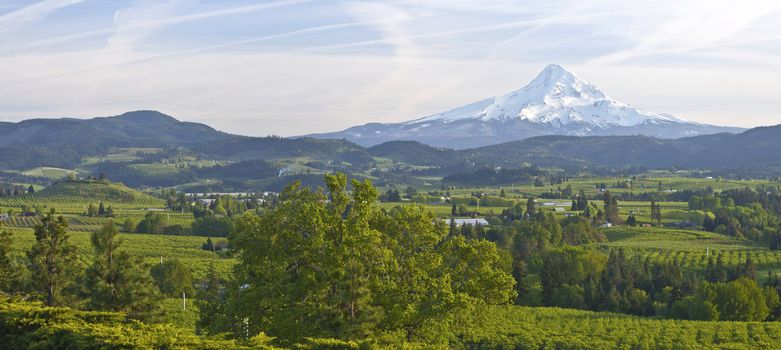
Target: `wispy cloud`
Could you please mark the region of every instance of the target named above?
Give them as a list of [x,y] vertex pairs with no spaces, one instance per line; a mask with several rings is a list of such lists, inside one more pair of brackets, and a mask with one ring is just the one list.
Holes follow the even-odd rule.
[[[146,28],[153,28],[205,19],[224,16],[235,15],[259,11],[268,9],[308,3],[314,0],[282,0],[280,1],[273,1],[260,4],[234,7],[197,13],[157,19],[152,20],[138,21],[126,26],[126,30],[142,30]],[[46,39],[34,42],[28,45],[27,48],[38,48],[60,44],[66,44],[75,41],[107,35],[116,31],[113,26],[104,28],[66,35]]]
[[[340,128],[364,122],[396,122],[436,112],[521,87],[548,63],[561,63],[594,82],[620,100],[639,107],[705,123],[740,124],[778,122],[769,116],[781,114],[774,91],[781,74],[778,45],[781,40],[781,3],[769,0],[747,0],[737,5],[725,0],[658,0],[651,2],[612,0],[426,0],[236,0],[159,0],[57,1],[46,0],[0,15],[0,34],[4,33],[0,54],[0,115],[21,119],[28,116],[105,115],[130,109],[153,108],[241,133],[293,135]],[[37,0],[0,1],[3,12]],[[76,3],[79,11],[55,11]],[[739,123],[729,118],[741,115]]]
[[40,21],[50,14],[62,8],[83,2],[85,0],[44,0],[0,16],[0,34],[10,33],[29,25]]
[[619,50],[593,59],[594,64],[608,64],[650,58],[678,55],[715,46],[723,45],[725,41],[732,39],[751,24],[764,16],[781,11],[781,3],[773,0],[748,0],[743,2],[738,6],[735,2],[727,0],[698,0],[685,2],[671,2],[665,8],[671,15],[661,21],[654,29],[642,35],[631,38],[634,44],[626,50]]

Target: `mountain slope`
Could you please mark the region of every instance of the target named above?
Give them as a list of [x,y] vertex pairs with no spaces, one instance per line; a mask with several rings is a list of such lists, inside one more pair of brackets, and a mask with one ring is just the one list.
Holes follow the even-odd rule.
[[349,162],[371,162],[365,149],[350,142],[307,138],[252,137],[228,134],[199,123],[183,122],[157,111],[133,111],[118,116],[89,119],[64,118],[60,119],[32,119],[14,123],[0,123],[0,169],[24,170],[35,167],[48,166],[70,168],[80,163],[84,156],[104,155],[110,148],[175,148],[184,147],[206,157],[238,161],[258,158],[273,159],[289,157],[310,156],[316,158],[337,159]]
[[584,136],[607,135],[643,135],[668,139],[723,132],[740,132],[740,128],[720,127],[688,122],[669,115],[648,112],[631,107],[608,96],[593,85],[585,81],[558,65],[549,65],[530,83],[522,89],[500,96],[483,100],[441,113],[397,124],[384,124],[374,123],[353,127],[340,132],[311,135],[320,138],[342,138],[365,146],[369,146],[392,140],[413,140],[436,146],[460,149],[494,144],[544,135],[565,135]]
[[40,146],[57,145],[71,146],[83,149],[99,147],[161,147],[182,146],[207,141],[225,140],[235,136],[218,131],[203,124],[182,122],[156,111],[133,111],[118,116],[89,119],[32,119],[14,123],[3,123],[0,127],[0,147],[8,147],[30,145]]

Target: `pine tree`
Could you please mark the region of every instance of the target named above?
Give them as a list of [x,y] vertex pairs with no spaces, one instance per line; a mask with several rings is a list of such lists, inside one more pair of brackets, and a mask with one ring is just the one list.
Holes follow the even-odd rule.
[[35,227],[35,235],[36,241],[28,253],[32,280],[35,288],[42,296],[47,306],[57,306],[66,304],[67,300],[66,290],[71,286],[76,268],[76,248],[68,242],[67,224],[64,218],[60,216],[56,218],[50,214],[43,218],[41,223]]
[[143,259],[130,257],[126,252],[116,252],[117,248],[121,245],[121,241],[117,237],[118,233],[112,221],[108,221],[99,232],[92,233],[91,238],[94,255],[93,264],[85,271],[84,293],[88,300],[88,307],[93,310],[102,310],[126,313],[131,318],[142,319],[153,314],[156,292],[149,274],[143,267]]
[[15,266],[13,259],[10,255],[12,243],[12,238],[11,233],[3,229],[2,228],[2,223],[0,223],[0,293],[8,293],[12,292],[18,280],[19,274],[19,266]]
[[214,264],[212,263],[207,271],[206,279],[201,283],[201,287],[196,291],[196,305],[199,311],[199,318],[196,322],[196,333],[200,335],[213,335],[229,331],[228,315],[226,309],[225,286],[225,282],[216,271]]
[[529,218],[533,217],[537,210],[536,209],[536,203],[534,197],[529,197],[527,201],[527,204],[526,213]]
[[627,219],[626,221],[626,225],[631,226],[635,226],[637,225],[637,221],[635,216],[632,214],[630,214]]
[[604,195],[604,209],[606,221],[612,224],[619,224],[620,222],[618,203],[616,198],[612,196],[609,191],[606,191]]
[[657,202],[653,201],[651,203],[651,219],[656,222],[657,225],[661,225],[662,215],[660,206]]
[[103,202],[100,202],[98,210],[98,216],[102,217],[106,215],[106,210],[104,206]]

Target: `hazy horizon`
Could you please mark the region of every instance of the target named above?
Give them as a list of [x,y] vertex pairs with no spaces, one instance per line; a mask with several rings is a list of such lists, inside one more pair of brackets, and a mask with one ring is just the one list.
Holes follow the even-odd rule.
[[371,2],[343,1],[163,1],[13,0],[0,3],[0,120],[9,121],[38,118],[111,116],[134,110],[157,110],[181,120],[205,123],[217,129],[236,134],[262,136],[271,134],[290,136],[339,130],[368,122],[400,123],[522,88],[548,64],[559,64],[594,84],[615,99],[644,110],[669,114],[698,123],[744,127],[781,124],[781,108],[775,91],[781,76],[778,43],[781,39],[781,4],[771,1],[747,1],[738,8],[727,1],[666,1],[652,5],[611,1],[553,1],[545,4],[511,1],[393,1]]

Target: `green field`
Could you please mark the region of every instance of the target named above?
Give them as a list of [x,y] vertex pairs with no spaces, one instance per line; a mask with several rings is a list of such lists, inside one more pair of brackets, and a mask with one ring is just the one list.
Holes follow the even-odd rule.
[[26,176],[37,177],[43,177],[54,180],[66,178],[69,175],[78,173],[74,170],[66,169],[50,167],[39,167],[37,168],[33,168],[20,173]]
[[[781,251],[772,251],[753,242],[708,232],[650,227],[615,227],[604,231],[610,242],[593,245],[595,249],[605,250],[623,248],[628,255],[637,255],[657,261],[665,261],[669,262],[675,260],[689,267],[699,269],[704,268],[710,258],[715,258],[721,254],[725,263],[732,265],[744,263],[749,255],[759,268],[774,269],[781,266]],[[758,277],[765,277],[760,274]]]
[[[201,245],[206,241],[206,237],[184,236],[168,236],[144,234],[131,234],[121,233],[120,237],[122,244],[119,250],[124,251],[133,256],[140,256],[148,266],[159,263],[161,259],[165,260],[176,259],[181,261],[190,268],[193,274],[194,281],[199,281],[204,278],[210,266],[214,266],[217,272],[224,276],[229,276],[235,263],[235,259],[223,257],[210,251],[201,250]],[[197,316],[197,309],[194,303],[194,296],[190,296],[187,305],[187,310],[182,310],[181,299],[167,299],[160,305],[164,313],[164,319],[192,333],[194,332],[194,323]],[[90,241],[90,232],[73,231],[81,227],[71,226],[69,232],[70,242],[76,246],[78,250],[79,260],[84,267],[91,263],[92,255],[92,249]],[[13,235],[13,249],[20,258],[34,243],[33,230],[29,228],[7,228]]]
[[651,319],[626,315],[553,308],[511,307],[495,307],[488,310],[488,315],[478,324],[465,330],[461,336],[467,348],[478,349],[776,349],[781,347],[781,323],[743,322],[707,322]]

